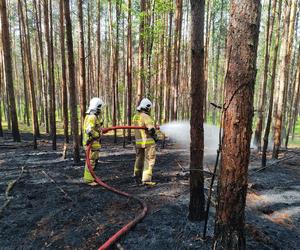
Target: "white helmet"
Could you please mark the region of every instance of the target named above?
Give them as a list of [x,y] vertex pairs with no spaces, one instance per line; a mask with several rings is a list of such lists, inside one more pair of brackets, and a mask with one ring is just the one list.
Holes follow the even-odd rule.
[[138,111],[141,111],[142,109],[148,111],[152,108],[152,102],[147,98],[143,98],[140,103],[138,107],[137,108]]
[[101,98],[95,97],[90,100],[90,104],[88,109],[86,113],[90,113],[91,111],[95,112],[100,111],[102,107],[104,104],[104,103]]

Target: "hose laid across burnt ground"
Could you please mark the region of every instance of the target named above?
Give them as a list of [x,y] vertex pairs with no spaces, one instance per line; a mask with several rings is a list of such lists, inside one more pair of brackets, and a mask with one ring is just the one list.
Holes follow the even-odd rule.
[[[145,217],[148,209],[146,203],[141,199],[128,193],[122,191],[110,186],[104,182],[97,176],[93,170],[90,160],[91,148],[91,144],[89,144],[86,149],[86,163],[89,170],[91,174],[97,183],[101,186],[112,192],[117,194],[137,201],[141,206],[142,210],[134,219],[129,222],[113,235],[102,245],[98,248],[98,250],[102,250],[107,249],[110,247],[120,239],[120,237],[127,233],[129,231],[138,223]],[[102,133],[104,134],[112,130],[121,129],[146,129],[146,127],[132,126],[117,126],[113,127],[102,129]]]

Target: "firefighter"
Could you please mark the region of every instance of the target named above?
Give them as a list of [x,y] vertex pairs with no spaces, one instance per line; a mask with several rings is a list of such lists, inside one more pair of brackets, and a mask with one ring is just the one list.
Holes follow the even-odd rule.
[[[84,121],[83,130],[83,145],[86,146],[92,143],[91,150],[90,160],[93,170],[95,167],[95,165],[100,155],[99,151],[101,147],[100,141],[101,133],[101,128],[103,125],[101,110],[104,104],[102,100],[97,97],[95,97],[90,100],[90,104],[88,109],[86,113],[87,114]],[[89,185],[93,186],[97,185],[88,168],[85,164],[84,174],[83,181]]]
[[136,126],[144,126],[148,129],[145,130],[141,129],[136,129],[135,132],[136,154],[136,158],[134,168],[134,177],[137,183],[141,183],[145,185],[155,185],[156,183],[152,181],[152,173],[155,162],[156,156],[156,148],[157,136],[154,124],[154,121],[150,115],[152,104],[150,100],[144,97],[137,108],[137,112],[133,118],[133,124]]

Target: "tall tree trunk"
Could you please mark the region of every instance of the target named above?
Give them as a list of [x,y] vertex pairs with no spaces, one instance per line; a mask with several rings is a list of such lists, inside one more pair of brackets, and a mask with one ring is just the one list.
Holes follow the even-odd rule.
[[82,128],[86,110],[86,79],[85,60],[84,39],[83,15],[83,10],[82,8],[83,0],[78,0],[78,10],[79,30],[79,71],[80,77],[79,75],[80,95],[80,111],[81,115],[80,118],[81,124],[80,129],[81,133],[80,133],[82,136]]
[[[282,0],[279,0],[278,4],[279,8],[278,6],[277,17],[278,15],[277,22],[276,40],[275,43],[272,67],[271,84],[270,89],[269,106],[267,119],[265,131],[263,140],[262,159],[262,167],[266,167],[266,154],[268,146],[270,129],[271,127],[272,117],[273,111],[274,93],[275,83],[276,73],[278,54],[280,35],[280,28],[282,8]],[[273,18],[275,18],[277,0],[274,0],[273,5]]]
[[65,38],[64,17],[64,4],[63,0],[60,0],[60,35],[61,55],[61,59],[62,75],[61,79],[62,93],[62,101],[63,119],[63,123],[65,143],[69,143],[69,134],[68,130],[69,126],[68,121],[68,100],[67,89],[66,68],[65,47]]
[[204,130],[203,126],[204,120],[204,89],[205,85],[204,72],[204,26],[205,4],[205,0],[191,0],[191,56],[191,98],[192,102],[191,109],[191,118],[190,122],[191,128],[190,134],[191,138],[190,153],[190,192],[189,219],[193,221],[198,221],[203,220],[205,216],[204,209],[205,202],[204,191],[204,184],[203,167],[204,134]]
[[[110,76],[111,82],[112,90],[112,111],[113,115],[112,120],[113,126],[116,126],[117,120],[117,97],[116,95],[118,94],[116,90],[117,78],[117,59],[116,57],[117,53],[117,49],[116,49],[118,41],[117,41],[118,40],[113,38],[113,34],[112,11],[112,5],[111,0],[109,0],[108,5],[109,3],[109,27],[110,55],[110,72],[111,78]],[[116,144],[117,140],[117,134],[115,129],[114,134],[114,141]],[[113,42],[113,40],[117,40],[116,41],[115,47]]]
[[139,36],[139,55],[138,59],[139,71],[139,75],[137,89],[137,95],[136,104],[138,105],[141,100],[142,99],[144,94],[145,76],[144,58],[145,56],[145,23],[146,5],[146,1],[148,0],[140,0],[140,17]]
[[70,99],[69,102],[69,106],[71,113],[71,127],[73,138],[73,158],[75,163],[79,163],[80,161],[80,151],[79,153],[80,146],[78,132],[78,125],[77,102],[77,98],[75,76],[74,58],[73,49],[72,26],[70,15],[70,9],[69,0],[64,0],[64,10],[66,29],[66,37],[68,53],[68,63],[69,85],[68,84],[69,91],[69,95]]
[[17,142],[21,141],[18,125],[18,120],[16,110],[15,98],[13,82],[12,58],[11,55],[11,45],[9,29],[9,24],[7,15],[6,0],[0,0],[0,12],[1,16],[2,34],[2,46],[4,59],[5,71],[5,77],[7,89],[7,93],[9,101],[10,113],[12,128],[12,132],[13,140]]
[[256,75],[256,63],[259,31],[260,15],[260,0],[231,0],[230,20],[227,43],[228,53],[228,67],[225,82],[225,88],[224,125],[221,166],[218,187],[218,201],[215,226],[214,249],[246,249],[244,228],[245,220],[245,208],[247,188],[247,176],[250,153],[250,145],[252,129],[253,105],[254,86]]
[[297,116],[299,103],[300,95],[300,43],[299,45],[298,51],[298,55],[297,64],[298,66],[296,70],[296,74],[299,75],[295,77],[295,82],[293,92],[291,105],[291,109],[289,115],[288,130],[287,132],[285,145],[286,147],[287,148],[289,140],[289,136],[291,131],[294,124],[294,122],[292,121],[296,120]]
[[[269,47],[271,42],[270,37],[272,34],[273,28],[273,24],[270,24],[271,18],[271,4],[272,0],[269,0],[268,7],[268,12],[267,25],[265,43],[265,49],[264,64],[263,83],[262,81],[261,91],[260,102],[258,114],[258,119],[255,132],[255,142],[257,143],[257,147],[258,151],[261,151],[261,142],[262,132],[263,128],[264,116],[266,101],[266,93],[268,77],[269,61],[269,54],[270,52]],[[271,28],[271,33],[270,30],[270,26]]]
[[206,21],[205,42],[205,60],[204,58],[205,71],[204,75],[205,79],[205,88],[204,93],[205,91],[205,96],[204,101],[205,99],[204,106],[204,120],[206,123],[207,117],[207,115],[209,107],[207,105],[207,97],[208,83],[209,65],[208,66],[209,58],[209,52],[210,36],[211,38],[210,32],[212,19],[211,16],[211,1],[207,1],[206,4],[206,18],[205,23]]
[[47,86],[47,78],[45,70],[44,56],[44,52],[42,39],[41,22],[41,2],[39,2],[39,9],[36,2],[36,0],[33,0],[33,3],[35,11],[36,26],[38,38],[39,46],[40,57],[41,61],[42,75],[42,91],[44,106],[43,104],[44,112],[44,120],[46,129],[46,133],[49,133],[49,128],[48,111],[48,107],[47,90],[46,92]]
[[286,2],[287,6],[285,8],[285,18],[284,20],[282,40],[280,51],[280,53],[279,76],[277,80],[278,92],[278,101],[275,116],[274,142],[272,158],[278,158],[279,151],[281,144],[281,140],[283,124],[283,114],[285,111],[285,106],[284,102],[286,89],[288,84],[289,66],[288,46],[289,34],[289,30],[291,10],[291,2]]
[[100,96],[100,91],[102,96],[103,93],[101,91],[102,83],[102,79],[101,75],[102,71],[101,64],[102,60],[101,62],[101,0],[98,0],[97,9],[97,47],[97,95]]
[[51,36],[51,32],[50,21],[52,24],[52,20],[49,20],[49,4],[48,0],[43,0],[44,10],[44,16],[45,34],[47,46],[48,71],[48,87],[49,111],[50,131],[50,135],[52,139],[52,149],[56,151],[56,128],[55,107],[55,94],[53,90],[54,88],[53,83],[54,85],[54,80],[53,69],[54,65],[51,63],[53,62],[52,57],[52,47]]
[[25,58],[23,48],[25,47],[24,44],[23,40],[21,23],[20,11],[18,11],[19,15],[19,33],[20,47],[21,57],[22,67],[23,81],[24,99],[24,106],[25,104],[24,111],[24,123],[26,123],[28,127],[29,125],[30,127],[29,116],[29,110],[28,97],[27,82],[25,68],[26,63],[25,62]]
[[[132,6],[131,4],[131,0],[128,0],[128,15],[127,42],[127,123],[130,127],[131,123],[132,109],[131,111],[132,104],[132,65],[133,61],[132,42],[132,21],[131,10]],[[127,132],[128,141],[131,141],[131,131],[129,128]]]
[[22,1],[18,0],[18,6],[20,14],[20,18],[22,23],[22,28],[24,35],[24,44],[25,49],[24,49],[26,61],[27,70],[27,74],[28,74],[27,78],[29,81],[30,96],[31,108],[31,114],[33,131],[34,141],[34,148],[36,149],[37,147],[36,140],[39,135],[40,137],[38,119],[37,114],[36,99],[34,86],[35,86],[33,74],[33,72],[31,54],[30,34],[29,31],[27,13],[27,4],[26,0],[24,1],[25,7],[25,17],[23,10]]
[[[216,62],[214,77],[213,97],[214,103],[217,103],[218,86],[220,87],[218,91],[222,92],[222,89],[219,82],[220,76],[219,78],[220,72],[220,62],[221,44],[221,39],[218,39],[217,43]],[[224,0],[222,0],[221,3],[221,14],[219,28],[219,36],[221,36],[222,30],[222,25],[224,21],[223,19],[224,13]],[[216,109],[214,109],[213,112],[213,124],[216,124]]]
[[172,34],[172,27],[173,11],[170,11],[169,16],[169,26],[168,37],[168,43],[166,59],[166,81],[164,91],[164,109],[165,107],[164,114],[164,123],[169,122],[170,118],[170,98],[171,78],[171,64],[172,66],[171,54]]
[[174,97],[172,107],[172,120],[177,120],[178,104],[178,95],[179,87],[180,67],[180,50],[181,45],[182,15],[182,0],[176,0],[175,22],[174,42],[173,71],[173,93]]

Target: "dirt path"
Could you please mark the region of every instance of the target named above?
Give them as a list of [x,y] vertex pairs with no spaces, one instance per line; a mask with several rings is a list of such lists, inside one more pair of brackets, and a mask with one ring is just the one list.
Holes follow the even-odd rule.
[[[0,215],[0,249],[95,249],[115,231],[132,218],[139,209],[138,205],[132,201],[110,193],[99,187],[91,188],[82,183],[83,163],[77,166],[72,164],[72,160],[63,160],[61,152],[62,146],[60,142],[58,152],[51,151],[51,144],[45,139],[39,142],[39,151],[34,151],[28,141],[17,147],[8,141],[0,141],[0,207],[6,200],[5,192],[9,183],[19,177],[23,166],[24,171],[18,182],[14,186],[8,195],[10,202]],[[160,184],[152,188],[136,186],[131,177],[134,160],[134,148],[128,144],[124,150],[120,139],[119,145],[114,145],[110,137],[104,137],[100,163],[95,172],[105,181],[113,186],[144,198],[148,205],[149,211],[147,217],[120,241],[121,246],[126,249],[210,249],[213,230],[213,207],[209,222],[208,233],[209,239],[204,243],[198,238],[202,231],[203,223],[190,223],[187,218],[189,195],[189,173],[181,170],[188,167],[188,152],[169,143],[166,149],[158,148],[158,157],[153,178]],[[299,152],[295,152],[294,157],[287,161],[250,176],[250,186],[248,198],[247,217],[248,249],[299,249],[300,245],[299,231],[300,225],[299,205],[300,201],[299,189],[300,185]],[[258,166],[257,156],[253,155],[250,173],[254,173]],[[211,167],[214,156],[205,159],[207,167]]]

